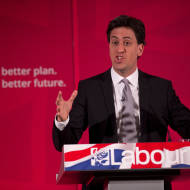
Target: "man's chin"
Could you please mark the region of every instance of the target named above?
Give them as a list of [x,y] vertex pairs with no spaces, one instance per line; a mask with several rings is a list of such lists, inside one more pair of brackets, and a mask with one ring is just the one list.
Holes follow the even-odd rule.
[[128,69],[125,67],[121,65],[117,64],[116,66],[113,66],[114,70],[118,72],[122,72],[122,73],[127,71]]
[[136,68],[132,68],[134,69],[125,67],[119,66],[121,67],[113,67],[116,72],[121,75],[125,77],[126,77],[131,74],[136,70]]
[[119,74],[123,74],[127,72],[127,69],[122,67],[113,67],[114,70]]

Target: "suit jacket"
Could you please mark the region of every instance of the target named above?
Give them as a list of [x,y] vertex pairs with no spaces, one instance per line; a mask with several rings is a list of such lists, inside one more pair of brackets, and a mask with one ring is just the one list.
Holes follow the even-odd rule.
[[[113,88],[110,69],[108,71],[85,80],[79,82],[78,91],[78,95],[74,101],[70,115],[70,120],[63,132],[56,128],[54,123],[53,132],[53,141],[57,150],[61,151],[63,144],[74,144],[78,142],[84,130],[89,126],[89,143],[117,143],[118,141],[117,129],[113,93]],[[183,105],[177,97],[170,81],[147,74],[139,70],[139,93],[140,115],[140,125],[138,135],[138,142],[159,142],[167,140],[166,139],[168,124],[184,138],[190,138],[190,110]]]

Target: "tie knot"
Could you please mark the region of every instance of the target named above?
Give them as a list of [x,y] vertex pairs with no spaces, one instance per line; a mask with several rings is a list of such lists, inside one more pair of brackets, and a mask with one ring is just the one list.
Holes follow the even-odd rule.
[[121,82],[122,82],[126,85],[124,86],[129,86],[129,82],[128,79],[124,78],[126,79],[122,79]]

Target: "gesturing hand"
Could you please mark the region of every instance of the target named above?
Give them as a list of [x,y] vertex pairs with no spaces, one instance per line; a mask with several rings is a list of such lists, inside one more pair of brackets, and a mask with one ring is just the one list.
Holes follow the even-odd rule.
[[74,90],[70,97],[67,101],[64,100],[62,96],[62,92],[60,91],[59,90],[58,95],[56,100],[57,110],[56,108],[57,112],[57,119],[60,123],[60,121],[64,121],[67,120],[69,113],[72,107],[73,102],[76,97],[78,92],[76,91],[78,90]]

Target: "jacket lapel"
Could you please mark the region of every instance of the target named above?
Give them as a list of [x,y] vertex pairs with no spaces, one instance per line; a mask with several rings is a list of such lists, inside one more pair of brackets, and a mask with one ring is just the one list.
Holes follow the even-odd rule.
[[140,114],[140,128],[141,132],[144,130],[147,125],[148,114],[149,106],[149,101],[150,95],[148,85],[148,79],[146,75],[146,74],[139,70],[139,98]]
[[109,115],[114,113],[115,114],[114,100],[113,97],[113,86],[111,76],[111,71],[110,69],[103,75],[102,82],[102,89],[105,102],[107,110],[107,111]]
[[105,104],[107,111],[107,118],[110,122],[109,121],[109,125],[112,125],[107,127],[109,127],[109,131],[110,135],[113,135],[114,141],[115,142],[117,142],[117,133],[116,118],[114,102],[113,93],[113,85],[111,77],[111,69],[110,69],[106,72],[105,72],[102,78],[101,85],[104,98]]

